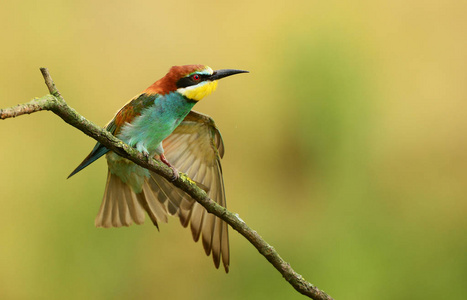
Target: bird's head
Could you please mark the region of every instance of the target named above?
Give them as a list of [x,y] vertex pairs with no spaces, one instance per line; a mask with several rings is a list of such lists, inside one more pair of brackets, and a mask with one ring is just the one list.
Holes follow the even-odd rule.
[[187,65],[183,66],[173,66],[166,75],[148,88],[144,93],[153,94],[157,93],[162,94],[166,94],[172,92],[177,92],[184,96],[189,100],[197,102],[206,96],[210,94],[216,89],[218,80],[235,74],[244,73],[248,73],[248,71],[231,69],[225,69],[214,71],[209,66],[199,65]]

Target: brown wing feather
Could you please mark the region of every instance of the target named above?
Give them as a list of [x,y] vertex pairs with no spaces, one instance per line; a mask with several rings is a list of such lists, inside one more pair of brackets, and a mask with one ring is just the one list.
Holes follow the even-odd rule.
[[[226,206],[224,186],[220,159],[224,153],[224,147],[220,133],[215,125],[213,120],[208,116],[192,111],[167,139],[163,143],[165,155],[171,164],[194,180],[202,188],[207,192],[208,196],[222,206]],[[151,173],[151,177],[160,189],[169,198],[167,205],[169,213],[178,216],[182,225],[186,227],[191,223],[191,230],[195,241],[202,239],[203,246],[207,255],[213,254],[214,265],[218,268],[221,260],[227,273],[229,268],[229,246],[227,224],[213,215],[208,213],[202,206],[185,193],[178,189],[157,174]]]

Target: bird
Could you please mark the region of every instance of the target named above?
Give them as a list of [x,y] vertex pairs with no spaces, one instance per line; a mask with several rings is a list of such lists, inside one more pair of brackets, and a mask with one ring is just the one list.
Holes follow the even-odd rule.
[[[178,170],[185,173],[217,203],[226,207],[225,192],[220,159],[224,156],[224,145],[221,134],[213,119],[206,115],[192,110],[195,104],[215,91],[219,79],[249,71],[233,69],[222,69],[214,71],[206,65],[184,65],[171,67],[167,74],[132,99],[119,110],[111,121],[104,128],[130,146],[135,148],[146,156],[158,159],[173,170],[175,180],[178,175]],[[111,151],[98,141],[91,152],[68,177],[73,176],[99,158],[106,154],[108,169],[106,185],[102,202],[95,223],[96,227],[120,227],[143,223],[147,214],[155,226],[159,229],[159,222],[168,222],[168,215],[178,217],[183,228],[190,225],[192,236],[195,242],[201,238],[206,255],[212,254],[215,267],[219,268],[221,260],[227,274],[230,262],[228,227],[224,221],[213,215],[183,191],[171,184],[167,179],[124,158]]]

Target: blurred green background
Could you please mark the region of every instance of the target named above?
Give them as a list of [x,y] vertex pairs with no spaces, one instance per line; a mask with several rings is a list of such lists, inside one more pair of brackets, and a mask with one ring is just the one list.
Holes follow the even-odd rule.
[[[257,231],[302,275],[337,299],[467,299],[467,37],[466,1],[243,1],[228,2],[198,1],[18,1],[6,0],[0,4],[1,47],[0,52],[0,107],[8,107],[48,93],[38,68],[47,66],[67,102],[91,121],[104,126],[125,102],[164,75],[172,65],[205,63],[213,68],[239,68],[252,73],[221,81],[217,91],[197,105],[195,109],[214,117],[223,134],[227,150],[223,165],[229,207]],[[174,217],[158,231],[150,224],[118,229],[95,229],[94,221],[103,193],[107,166],[102,159],[71,179],[65,179],[96,143],[51,113],[43,112],[0,122],[1,149],[0,156],[0,299],[303,299],[247,241],[231,229],[231,272],[227,275],[213,267],[212,261]]]

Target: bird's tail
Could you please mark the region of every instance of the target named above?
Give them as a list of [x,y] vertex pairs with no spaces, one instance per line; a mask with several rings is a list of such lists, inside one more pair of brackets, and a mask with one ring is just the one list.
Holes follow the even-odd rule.
[[130,186],[124,183],[117,175],[112,174],[109,170],[103,200],[98,214],[95,220],[96,227],[114,227],[129,226],[134,223],[139,224],[145,223],[145,210],[157,228],[160,221],[167,222],[167,210],[165,205],[158,200],[147,181],[144,182],[141,193],[135,193]]

